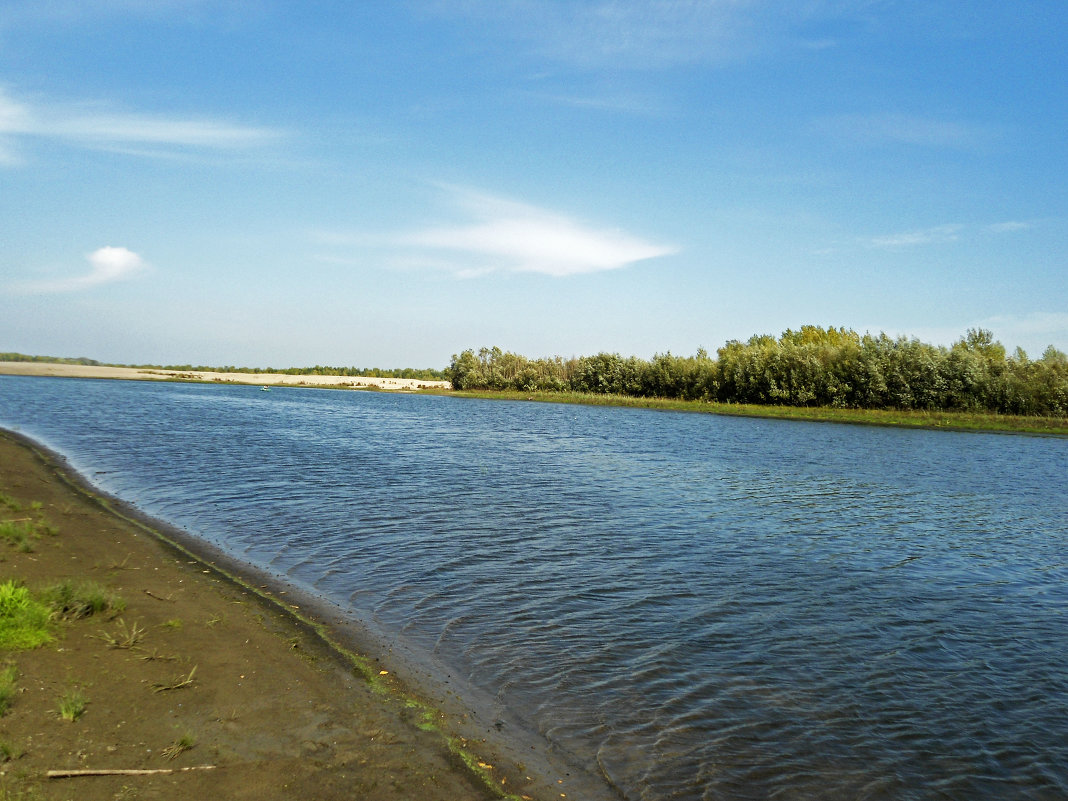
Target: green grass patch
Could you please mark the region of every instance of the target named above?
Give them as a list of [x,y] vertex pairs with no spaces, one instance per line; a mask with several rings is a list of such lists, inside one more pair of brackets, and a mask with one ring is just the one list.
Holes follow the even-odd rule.
[[0,650],[25,650],[35,648],[51,641],[53,637],[50,628],[51,613],[48,606],[32,598],[28,590],[13,580],[0,584]]
[[58,712],[61,719],[66,721],[73,722],[79,719],[84,713],[86,709],[88,701],[82,692],[77,689],[71,689],[61,696],[58,703]]
[[34,548],[34,541],[38,538],[34,521],[26,519],[0,521],[0,539],[6,542],[11,546],[24,553],[32,552]]
[[499,391],[452,391],[444,394],[456,397],[496,400],[511,400],[654,409],[659,410],[822,422],[969,431],[1005,432],[1068,436],[1068,418],[1007,415],[1002,414],[928,410],[878,410],[825,407],[808,407],[721,403],[586,393],[537,391],[531,392]]
[[42,503],[34,502],[27,505],[4,493],[0,493],[0,540],[23,552],[33,552],[34,542],[43,535],[55,535],[58,531],[42,515]]
[[77,582],[68,580],[57,583],[47,588],[42,595],[42,600],[49,608],[53,617],[62,620],[75,620],[106,612],[116,614],[125,610],[125,600],[96,582],[84,581]]

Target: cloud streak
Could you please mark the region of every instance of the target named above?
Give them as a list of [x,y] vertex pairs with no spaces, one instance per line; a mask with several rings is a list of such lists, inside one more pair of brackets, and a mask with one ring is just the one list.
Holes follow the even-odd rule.
[[956,223],[933,226],[926,228],[868,237],[859,241],[868,248],[888,250],[895,250],[956,242],[966,238],[971,239],[988,235],[1000,236],[1017,233],[1035,228],[1035,224],[1030,222],[1009,220],[980,226],[976,225],[968,226]]
[[869,147],[896,145],[942,149],[954,149],[971,150],[985,146],[996,138],[996,133],[988,127],[964,121],[947,120],[924,116],[890,112],[833,115],[815,120],[811,125],[814,131],[851,144]]
[[145,271],[149,267],[140,255],[123,247],[105,246],[85,255],[91,269],[87,274],[68,278],[49,281],[29,282],[17,286],[15,290],[25,294],[49,294],[74,292],[129,279]]
[[[261,145],[281,137],[281,132],[272,129],[243,126],[217,120],[191,117],[187,118],[131,112],[114,112],[97,107],[73,104],[34,104],[16,99],[0,86],[0,137],[9,142],[28,137],[41,138],[93,149],[141,146],[137,152],[143,155],[166,154],[166,148],[211,149],[231,150]],[[8,147],[9,161],[15,160]]]
[[867,242],[869,247],[892,250],[920,246],[953,242],[957,241],[964,226],[957,224],[945,224],[924,229],[872,237]]
[[398,244],[409,250],[409,261],[444,266],[464,278],[495,272],[525,272],[560,277],[619,269],[633,263],[675,253],[678,248],[650,242],[617,229],[595,228],[562,215],[522,203],[477,193],[459,192],[454,197],[470,219],[458,224],[430,226],[402,236]]

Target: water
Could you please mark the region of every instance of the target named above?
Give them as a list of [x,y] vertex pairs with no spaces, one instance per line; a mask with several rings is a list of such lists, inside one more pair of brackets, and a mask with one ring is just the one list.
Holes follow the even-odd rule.
[[1057,439],[837,426],[613,409],[361,393],[0,376],[0,425],[16,428],[63,453],[95,483],[156,515],[332,598],[363,620],[492,699],[494,717],[546,739],[556,750],[603,773],[616,795],[631,799],[1064,799],[1068,789],[1068,442]]

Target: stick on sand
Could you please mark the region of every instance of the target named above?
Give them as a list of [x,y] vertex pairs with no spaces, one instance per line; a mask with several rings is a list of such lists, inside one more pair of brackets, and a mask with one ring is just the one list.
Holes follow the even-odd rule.
[[178,772],[215,769],[216,765],[201,765],[187,767],[164,769],[84,769],[62,770],[47,770],[47,778],[65,778],[85,776],[128,775],[169,774]]

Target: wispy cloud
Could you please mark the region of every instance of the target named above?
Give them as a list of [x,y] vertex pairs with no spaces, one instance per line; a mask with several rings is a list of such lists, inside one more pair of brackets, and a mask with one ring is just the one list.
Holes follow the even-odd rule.
[[928,228],[872,237],[866,240],[867,246],[879,249],[898,249],[957,241],[964,226],[957,224],[946,224]]
[[148,265],[140,255],[123,247],[105,246],[85,255],[90,265],[89,273],[73,277],[48,281],[28,282],[14,286],[15,291],[21,294],[47,294],[73,292],[128,279],[146,270]]
[[131,151],[144,155],[166,155],[171,149],[223,149],[230,150],[260,145],[281,137],[281,132],[272,129],[244,126],[214,119],[157,115],[135,112],[116,112],[96,105],[51,103],[33,103],[16,99],[0,86],[0,135],[10,142],[27,137],[44,138],[93,149],[118,149],[136,147]]
[[834,138],[850,144],[873,147],[892,145],[902,145],[931,148],[974,149],[987,145],[996,138],[997,132],[988,126],[966,121],[890,112],[844,114],[822,117],[812,122],[812,128],[816,133]]
[[1035,227],[1034,223],[1023,221],[1006,221],[989,225],[988,230],[995,233],[1011,233],[1025,230],[1029,230]]
[[539,273],[558,277],[618,269],[633,263],[677,252],[677,248],[650,242],[617,229],[596,228],[562,215],[526,204],[481,193],[454,190],[453,198],[469,219],[461,223],[427,227],[403,236],[401,243],[414,249],[420,257],[451,265],[459,275],[470,276],[499,271]]
[[761,38],[796,14],[780,7],[775,14],[762,8],[765,4],[751,0],[730,0],[726,2],[697,2],[690,0],[575,0],[566,3],[549,0],[449,0],[424,3],[424,8],[433,15],[465,19],[507,40],[520,43],[523,49],[534,56],[582,68],[617,67],[627,69],[649,69],[689,63],[728,63],[742,58],[760,46]]
[[620,269],[634,263],[679,252],[675,246],[655,243],[616,228],[597,227],[559,213],[490,194],[449,186],[444,187],[451,221],[429,224],[396,234],[372,234],[316,230],[311,237],[327,251],[316,257],[323,263],[346,263],[354,249],[363,254],[374,251],[382,255],[377,261],[401,269],[437,269],[465,278],[500,272],[531,273],[560,277]]
[[893,250],[958,242],[965,239],[976,239],[992,235],[999,236],[1033,229],[1036,224],[1026,221],[1005,221],[984,225],[943,224],[924,228],[862,238],[859,242],[865,247],[878,249]]

